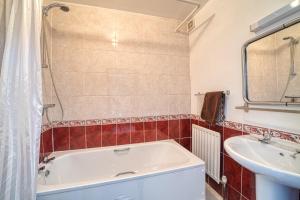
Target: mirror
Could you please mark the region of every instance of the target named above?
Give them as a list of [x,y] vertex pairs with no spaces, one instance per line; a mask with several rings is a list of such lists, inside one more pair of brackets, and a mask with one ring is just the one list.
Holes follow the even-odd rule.
[[295,23],[288,27],[280,28],[276,30],[257,37],[249,41],[244,45],[243,50],[244,99],[247,103],[262,104],[300,104],[300,23]]

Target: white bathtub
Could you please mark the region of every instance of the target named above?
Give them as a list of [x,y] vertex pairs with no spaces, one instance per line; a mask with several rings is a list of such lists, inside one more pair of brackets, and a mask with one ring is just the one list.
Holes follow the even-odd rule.
[[61,152],[55,152],[50,155],[57,158],[53,161],[45,166],[50,173],[47,177],[39,174],[37,189],[37,200],[141,200],[205,200],[205,171],[204,162],[199,159],[181,146],[172,140],[147,143],[100,148],[67,151]]

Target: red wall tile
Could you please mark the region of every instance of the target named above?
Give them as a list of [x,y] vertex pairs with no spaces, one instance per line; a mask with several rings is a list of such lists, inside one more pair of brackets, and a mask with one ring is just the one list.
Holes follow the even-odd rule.
[[255,184],[255,174],[247,169],[245,168],[243,168],[242,173],[242,195],[249,199],[250,200],[255,200],[256,198],[255,189],[256,191]]
[[191,123],[190,119],[180,119],[180,138],[191,137],[191,125],[190,121]]
[[240,165],[231,158],[228,156],[224,155],[224,173],[228,180],[228,185],[230,185],[239,192],[241,192],[241,184],[242,168]]
[[179,120],[170,120],[169,123],[169,138],[171,139],[175,139],[179,138]]
[[198,125],[204,127],[205,128],[209,128],[210,126],[207,122],[201,121],[199,119],[198,124]]
[[[238,136],[239,136],[243,134],[242,131],[239,131],[234,129],[226,128],[225,126],[224,131],[223,137],[222,142],[223,140],[222,145],[223,148],[223,144],[225,140],[231,137]],[[223,152],[228,155],[226,151],[224,150],[226,149],[221,148],[223,149],[222,153]]]
[[213,180],[213,179],[208,176],[207,180],[208,178],[208,183],[219,195],[223,196],[222,185],[223,184],[219,184]]
[[145,122],[144,125],[145,141],[146,142],[156,141],[156,122]]
[[69,129],[68,127],[65,127],[61,128],[53,128],[54,150],[54,151],[58,151],[69,150],[70,148],[70,138]]
[[191,138],[184,138],[180,139],[180,144],[188,150],[191,151]]
[[228,200],[240,200],[241,196],[241,194],[233,188],[230,186],[228,186],[227,189]]
[[84,126],[80,126],[78,127],[70,127],[70,148],[71,150],[76,149],[82,149],[86,147],[86,141],[85,132],[85,128]]
[[102,144],[103,148],[105,146],[111,146],[116,145],[116,124],[111,124],[107,125],[102,125]]
[[168,121],[157,121],[157,140],[164,140],[168,139]]
[[95,125],[93,126],[87,126],[86,129],[86,136],[87,144],[87,148],[90,148],[101,147],[101,125]]
[[117,124],[117,145],[131,144],[130,143],[130,123],[126,123],[122,124]]
[[199,120],[193,119],[191,119],[191,124],[199,125]]
[[139,122],[137,123],[131,123],[131,143],[141,143],[145,141],[144,126],[143,122]]
[[53,152],[53,142],[52,133],[52,129],[51,129],[47,131],[42,134],[42,139],[43,149],[43,153],[46,153]]

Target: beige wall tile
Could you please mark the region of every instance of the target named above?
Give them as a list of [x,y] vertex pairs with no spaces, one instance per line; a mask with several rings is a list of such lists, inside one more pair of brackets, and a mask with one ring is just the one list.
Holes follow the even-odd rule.
[[[71,12],[65,13],[58,10],[53,10],[49,24],[51,29],[51,42],[54,76],[65,111],[64,120],[118,117],[144,116],[148,115],[189,113],[190,107],[189,51],[188,36],[174,33],[174,29],[179,22],[175,20],[108,9],[70,4]],[[57,105],[52,114],[54,119],[59,119],[60,113]],[[53,96],[52,101],[58,102]]]

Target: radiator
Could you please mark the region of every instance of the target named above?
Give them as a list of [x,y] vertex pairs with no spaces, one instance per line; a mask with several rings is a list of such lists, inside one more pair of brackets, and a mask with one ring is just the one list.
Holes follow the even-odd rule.
[[221,138],[220,133],[192,124],[192,152],[202,160],[205,161],[205,166],[207,175],[208,175],[218,183],[220,183],[220,154]]

